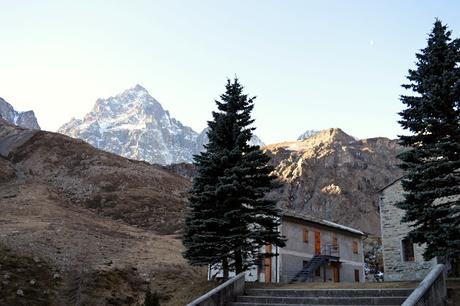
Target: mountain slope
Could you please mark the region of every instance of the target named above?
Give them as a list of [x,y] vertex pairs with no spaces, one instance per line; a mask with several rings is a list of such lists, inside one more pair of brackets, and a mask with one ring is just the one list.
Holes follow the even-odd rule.
[[37,120],[33,111],[19,112],[14,109],[11,104],[5,101],[4,99],[0,98],[0,117],[8,122],[21,127],[40,130]]
[[269,197],[278,201],[280,206],[291,210],[304,212],[313,216],[358,228],[372,234],[379,234],[380,230],[377,191],[381,188],[402,175],[396,155],[402,151],[402,147],[395,141],[385,138],[375,138],[358,140],[336,128],[321,131],[301,141],[288,142],[270,145],[263,148],[272,158],[271,162],[275,168],[274,174],[278,176],[282,184],[280,188],[270,193]]
[[[164,165],[185,162],[192,162],[193,156],[203,150],[203,145],[207,143],[206,128],[199,134],[179,121],[174,119],[140,84],[120,94],[106,99],[98,99],[92,111],[87,114],[83,119],[73,119],[61,127],[57,132],[76,138],[84,140],[96,147],[125,157]],[[256,136],[253,140],[259,144],[263,144]]]
[[[190,279],[203,272],[188,265],[181,255],[182,245],[177,236],[182,227],[185,198],[185,194],[190,186],[189,181],[158,166],[125,158],[106,152],[98,150],[86,143],[60,134],[19,128],[0,118],[0,254],[7,250],[8,256],[19,262],[25,262],[22,256],[32,257],[36,265],[44,262],[49,269],[43,273],[56,275],[56,296],[50,296],[48,302],[42,302],[44,297],[32,295],[43,283],[35,287],[28,282],[32,279],[38,280],[43,279],[33,266],[23,265],[20,270],[26,274],[26,282],[20,282],[21,288],[17,288],[15,279],[0,284],[0,291],[8,293],[0,296],[0,304],[11,305],[11,298],[16,299],[18,305],[138,305],[148,285],[162,294],[162,305],[167,305],[173,295],[192,290]],[[0,275],[19,277],[19,272],[0,255]],[[24,296],[15,296],[18,289],[23,290]]]

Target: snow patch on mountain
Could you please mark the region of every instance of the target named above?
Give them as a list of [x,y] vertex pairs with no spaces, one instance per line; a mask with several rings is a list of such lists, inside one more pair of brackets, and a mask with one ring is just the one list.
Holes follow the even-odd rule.
[[40,129],[37,120],[33,111],[29,111],[21,112],[15,110],[11,104],[10,104],[2,98],[0,98],[0,117],[4,119],[10,123],[24,128],[28,128],[38,130]]
[[[91,112],[85,115],[83,119],[72,119],[57,131],[69,136],[82,139],[96,147],[125,157],[164,165],[169,164],[193,161],[193,155],[197,154],[203,150],[203,145],[207,143],[206,129],[199,133],[172,117],[168,111],[140,85],[136,85],[120,94],[109,98],[97,100]],[[253,140],[253,144],[264,144],[255,136]]]
[[297,140],[300,141],[304,140],[316,135],[321,131],[317,130],[307,130],[298,137]]

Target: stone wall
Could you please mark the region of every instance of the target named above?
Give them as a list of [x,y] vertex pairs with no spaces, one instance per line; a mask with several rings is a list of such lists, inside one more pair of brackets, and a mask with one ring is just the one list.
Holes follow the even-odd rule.
[[402,251],[402,241],[410,229],[409,224],[401,222],[404,211],[396,207],[395,204],[403,199],[403,189],[399,180],[383,190],[380,197],[380,213],[383,251],[384,265],[384,277],[386,281],[396,281],[419,280],[423,279],[434,265],[436,264],[436,260],[426,261],[423,258],[424,246],[420,245],[414,244],[414,249],[415,261],[404,261]]

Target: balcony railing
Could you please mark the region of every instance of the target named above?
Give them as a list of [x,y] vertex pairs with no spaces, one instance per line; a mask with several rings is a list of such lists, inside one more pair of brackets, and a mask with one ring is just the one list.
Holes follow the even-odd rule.
[[338,245],[330,244],[326,244],[322,246],[321,251],[321,255],[332,256],[336,257],[340,257],[340,252],[339,247]]

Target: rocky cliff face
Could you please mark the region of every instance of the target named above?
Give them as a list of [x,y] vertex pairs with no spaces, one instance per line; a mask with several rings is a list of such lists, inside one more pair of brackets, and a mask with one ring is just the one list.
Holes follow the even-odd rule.
[[22,127],[26,128],[39,130],[41,128],[38,124],[37,120],[33,111],[17,112],[19,111],[14,110],[13,106],[4,100],[5,99],[0,98],[0,117],[12,124]]
[[[184,162],[193,162],[193,155],[200,153],[207,140],[206,129],[199,134],[172,117],[140,84],[120,94],[106,99],[98,99],[92,111],[87,114],[83,119],[73,119],[61,127],[57,132],[76,138],[84,140],[97,148],[129,158],[163,165]],[[254,138],[258,143],[262,143],[259,139]]]
[[272,158],[272,163],[275,168],[274,174],[278,176],[283,186],[269,194],[270,198],[276,199],[282,207],[357,228],[372,234],[380,234],[380,229],[377,191],[381,188],[402,175],[396,155],[402,151],[402,147],[398,145],[396,141],[385,138],[375,138],[358,140],[336,128],[321,131],[300,141],[280,143],[263,147]]

